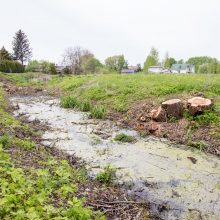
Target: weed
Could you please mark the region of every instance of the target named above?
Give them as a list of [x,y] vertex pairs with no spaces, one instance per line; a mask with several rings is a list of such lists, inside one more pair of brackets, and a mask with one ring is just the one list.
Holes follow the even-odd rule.
[[124,142],[129,143],[131,143],[135,141],[135,138],[126,134],[122,133],[121,133],[117,135],[116,135],[114,139],[116,141]]
[[5,134],[6,135],[0,136],[0,143],[3,147],[4,148],[8,147],[10,144],[10,140],[9,136]]
[[106,116],[106,109],[103,107],[96,106],[94,107],[90,110],[90,117],[96,119],[104,119]]
[[218,114],[214,111],[209,110],[211,111],[206,111],[202,114],[195,117],[194,116],[194,120],[200,124],[206,125],[211,124],[216,124],[220,122],[220,118]]
[[194,147],[200,150],[200,151],[204,151],[207,147],[207,144],[202,141],[191,141],[187,144],[189,144],[189,146]]
[[79,107],[80,110],[86,112],[90,111],[91,109],[91,104],[89,102],[85,101],[85,102],[78,103]]
[[100,182],[108,185],[112,183],[113,183],[114,179],[115,181],[116,176],[115,174],[116,170],[117,169],[113,168],[110,164],[104,167],[104,171],[101,171],[101,172],[97,174],[96,179],[96,180]]
[[69,96],[65,96],[67,97],[63,97],[62,96],[61,101],[60,103],[61,107],[66,108],[73,108],[77,107],[78,103],[77,99],[75,97]]

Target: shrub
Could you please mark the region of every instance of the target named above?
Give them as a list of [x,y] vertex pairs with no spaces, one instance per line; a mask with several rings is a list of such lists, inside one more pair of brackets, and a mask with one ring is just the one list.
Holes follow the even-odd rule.
[[114,139],[116,141],[124,142],[131,143],[135,141],[135,138],[131,136],[127,135],[123,133],[117,135],[116,136]]
[[62,97],[61,100],[61,104],[60,102],[61,106],[61,107],[66,108],[74,108],[78,106],[78,102],[76,98],[71,96],[65,96],[67,97]]
[[100,107],[97,106],[93,107],[90,111],[90,116],[91,118],[100,119],[104,119],[106,116],[106,109],[104,107]]
[[24,66],[18,62],[16,61],[15,61],[4,60],[0,62],[0,72],[9,73],[23,73],[24,71]]
[[104,167],[104,171],[101,172],[97,174],[96,179],[98,181],[101,183],[107,184],[107,185],[111,184],[114,180],[115,179],[115,175],[116,169],[112,167],[111,166],[110,164]]
[[43,60],[41,61],[33,60],[29,62],[26,68],[26,72],[41,72],[49,74],[55,74],[56,72],[56,67],[54,63],[51,63],[47,61]]

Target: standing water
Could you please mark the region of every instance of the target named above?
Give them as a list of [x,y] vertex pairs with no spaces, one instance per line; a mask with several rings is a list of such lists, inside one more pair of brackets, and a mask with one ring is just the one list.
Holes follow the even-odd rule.
[[[27,116],[29,121],[38,120],[49,125],[50,129],[43,134],[43,144],[47,146],[54,146],[65,151],[69,154],[74,154],[78,157],[82,158],[87,164],[88,169],[91,171],[91,175],[96,175],[105,165],[110,164],[117,169],[117,178],[119,183],[128,186],[130,194],[136,195],[139,199],[151,202],[160,211],[163,219],[201,219],[220,220],[220,161],[217,157],[200,152],[187,147],[175,146],[168,141],[157,139],[152,137],[142,138],[135,131],[125,130],[118,128],[115,123],[107,120],[95,120],[89,119],[87,114],[73,110],[69,110],[60,108],[58,100],[45,97],[13,97],[10,102],[19,105],[19,109],[14,112],[15,116],[23,115]],[[138,139],[135,143],[123,143],[114,141],[114,136],[120,133],[126,133]]]

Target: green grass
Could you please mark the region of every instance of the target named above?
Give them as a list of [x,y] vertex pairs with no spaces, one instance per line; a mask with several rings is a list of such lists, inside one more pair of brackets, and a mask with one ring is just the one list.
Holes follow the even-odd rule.
[[220,75],[197,75],[199,74],[191,75],[147,75],[141,73],[134,75],[128,75],[112,74],[100,75],[72,76],[61,78],[56,77],[48,83],[51,88],[56,87],[60,88],[65,94],[73,95],[79,99],[83,100],[87,100],[90,102],[94,102],[98,105],[102,105],[107,109],[111,109],[122,112],[129,109],[130,105],[138,101],[150,98],[158,102],[163,101],[166,96],[171,96],[175,97],[179,95],[199,92],[203,92],[206,97],[211,97],[216,99],[216,105],[218,110],[220,110]]
[[85,100],[90,103],[94,103],[98,106],[102,106],[107,109],[123,112],[128,110],[132,104],[138,101],[150,98],[159,103],[167,97],[176,97],[182,95],[188,95],[192,93],[201,92],[207,97],[215,98],[216,104],[216,110],[220,112],[220,74],[190,74],[192,75],[184,74],[147,74],[139,73],[135,75],[107,74],[91,75],[69,76],[62,78],[53,75],[51,80],[47,82],[39,81],[33,81],[34,78],[39,78],[45,76],[45,74],[33,73],[25,73],[23,74],[0,74],[0,76],[3,76],[14,81],[19,85],[49,86],[50,90],[59,89],[67,96],[72,96],[77,97],[78,100]]
[[114,139],[116,141],[127,143],[131,143],[135,141],[135,138],[131,136],[127,135],[123,133],[119,133],[121,134],[116,135]]
[[61,97],[61,101],[60,103],[61,107],[66,108],[70,108],[74,109],[75,108],[85,112],[90,112],[90,117],[96,119],[104,119],[106,116],[106,109],[104,107],[100,106],[92,106],[92,104],[90,102],[86,101],[81,101],[76,98],[77,97],[71,96],[63,96],[65,97]]

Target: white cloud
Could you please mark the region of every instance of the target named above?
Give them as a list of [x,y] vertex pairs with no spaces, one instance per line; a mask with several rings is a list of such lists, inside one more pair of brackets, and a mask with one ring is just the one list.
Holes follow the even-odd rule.
[[220,46],[219,42],[220,36],[220,0],[214,0],[151,0],[78,0],[40,0],[36,1],[24,0],[17,1],[15,0],[0,0],[1,10],[0,17],[1,23],[0,46],[3,44],[10,50],[13,34],[21,27],[28,35],[33,48],[34,58],[51,60],[56,62],[60,61],[62,53],[66,47],[80,45],[93,51],[99,59],[103,60],[108,56],[123,53],[131,64],[143,63],[151,47],[154,46],[160,51],[161,59],[168,50],[170,55],[179,59],[197,55],[203,55],[214,56],[220,59]]

